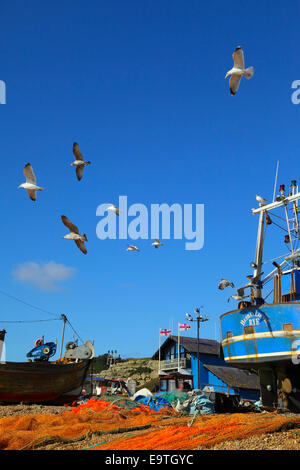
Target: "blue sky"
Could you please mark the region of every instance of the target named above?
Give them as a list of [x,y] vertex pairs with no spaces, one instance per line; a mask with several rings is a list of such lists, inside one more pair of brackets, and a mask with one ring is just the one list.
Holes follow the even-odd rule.
[[[0,55],[0,79],[6,83],[7,103],[0,106],[1,133],[0,146],[2,166],[1,191],[2,251],[0,277],[0,290],[54,314],[38,311],[1,294],[0,328],[7,329],[7,360],[23,360],[37,337],[44,335],[47,341],[60,340],[61,325],[58,321],[38,323],[1,323],[5,321],[49,319],[65,313],[81,338],[94,340],[97,355],[114,348],[124,357],[150,357],[158,348],[158,329],[173,327],[173,334],[177,333],[177,322],[185,322],[185,314],[201,304],[211,320],[200,327],[202,337],[219,339],[219,316],[234,305],[226,303],[231,291],[221,292],[216,288],[221,277],[228,277],[237,284],[243,283],[254,255],[258,219],[250,213],[257,193],[272,199],[276,162],[280,160],[278,185],[299,177],[299,141],[300,107],[291,103],[292,81],[300,79],[298,46],[299,34],[299,1],[254,2],[196,1],[55,1],[50,2],[14,0],[1,2]],[[96,236],[96,207],[103,203],[118,203],[119,195],[127,195],[129,204],[142,203],[148,206],[155,203],[205,204],[205,244],[201,251],[184,250],[184,240],[169,240],[159,251],[152,248],[150,240],[137,240],[141,253],[127,253],[125,240],[99,240]],[[41,290],[41,286],[17,280],[13,274],[17,267],[29,262],[41,265],[51,262],[66,268],[67,274],[57,290]],[[243,79],[237,96],[231,97],[225,74],[232,66],[232,52],[238,44],[244,48],[246,66],[254,66],[255,74],[251,80]],[[59,218],[64,213],[86,233],[88,254],[84,256],[71,241],[61,239],[67,231]],[[23,168],[28,161],[32,164],[39,184],[46,188],[33,203],[18,185],[24,181]],[[78,182],[70,165],[73,160],[72,143],[79,143],[84,156],[93,163],[85,169],[82,181]],[[281,241],[270,238],[272,256],[276,256],[286,249]],[[72,331],[68,328],[65,341],[72,339]],[[191,334],[197,335],[193,324]]]

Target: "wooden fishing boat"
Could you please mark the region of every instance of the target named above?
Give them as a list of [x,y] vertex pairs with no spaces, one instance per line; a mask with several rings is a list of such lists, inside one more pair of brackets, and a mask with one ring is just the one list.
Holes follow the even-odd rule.
[[[86,341],[83,345],[79,346],[74,342],[67,343],[64,356],[62,357],[63,336],[62,338],[60,356],[58,360],[54,361],[48,361],[56,352],[56,343],[44,343],[43,339],[38,339],[35,343],[35,347],[27,355],[28,359],[27,362],[12,362],[0,361],[0,402],[5,403],[22,403],[59,404],[69,404],[76,400],[81,394],[90,363],[94,356],[94,349],[93,345],[90,341]],[[6,330],[0,331],[0,359],[1,361],[1,350],[3,346]],[[67,320],[66,317],[62,315],[64,326]]]
[[64,363],[43,361],[39,362],[9,362],[0,364],[0,402],[9,403],[31,403],[64,404],[70,403],[77,399],[81,394],[82,388],[88,369],[91,359],[85,360]]

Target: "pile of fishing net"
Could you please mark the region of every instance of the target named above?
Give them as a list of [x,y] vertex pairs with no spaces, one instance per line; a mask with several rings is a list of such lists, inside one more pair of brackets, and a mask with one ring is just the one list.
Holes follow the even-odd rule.
[[213,402],[200,390],[194,390],[186,393],[181,391],[165,392],[160,392],[158,396],[159,398],[163,399],[179,412],[185,413],[192,414],[196,416],[199,414],[211,414],[215,411]]
[[[173,408],[165,407],[156,412],[149,407],[135,403],[130,399],[122,397],[112,397],[108,400],[100,399],[92,399],[81,405],[58,415],[50,414],[29,414],[25,416],[6,417],[0,418],[0,450],[15,450],[42,449],[49,445],[59,445],[59,448],[71,448],[65,447],[76,442],[77,448],[102,450],[191,450],[201,446],[208,448],[225,440],[239,439],[267,432],[273,432],[285,428],[300,427],[300,416],[289,417],[274,413],[256,414],[258,413],[223,415],[219,414],[201,415],[195,417],[176,412]],[[92,438],[96,444],[88,445]]]
[[135,394],[136,395],[134,399],[140,404],[151,407],[153,410],[157,411],[165,407],[172,407],[178,412],[196,415],[201,414],[209,414],[214,413],[214,405],[208,397],[200,390],[195,390],[188,392],[175,390],[172,392],[162,392],[143,396],[142,391]]
[[0,419],[0,450],[18,450],[40,448],[51,443],[69,443],[79,441],[93,435],[121,434],[146,429],[177,414],[174,410],[166,409],[156,412],[147,407],[139,405],[126,398],[118,397],[121,407],[113,401],[99,400],[92,399],[74,408],[70,411],[66,411],[58,415],[40,414],[30,414],[19,417],[5,417]]
[[178,390],[175,390],[171,392],[160,392],[155,395],[165,399],[171,406],[176,406],[176,405],[178,402],[178,400],[182,403],[187,400],[188,396],[188,394],[189,393]]
[[[95,412],[103,410],[108,408],[117,410],[118,408],[131,409],[136,408],[140,406],[137,402],[133,401],[129,398],[120,396],[107,396],[99,398],[94,397],[89,399],[83,403],[73,408],[73,413],[77,413],[82,410],[91,410]],[[146,412],[150,410],[144,410]]]
[[253,413],[247,415],[243,414],[198,416],[191,426],[191,421],[186,419],[185,423],[174,421],[175,422],[159,429],[152,428],[127,436],[119,436],[111,442],[93,446],[93,450],[112,450],[116,451],[127,450],[192,450],[201,447],[209,448],[221,442],[245,438],[255,435],[300,427],[300,417],[286,417],[271,413],[258,415]]

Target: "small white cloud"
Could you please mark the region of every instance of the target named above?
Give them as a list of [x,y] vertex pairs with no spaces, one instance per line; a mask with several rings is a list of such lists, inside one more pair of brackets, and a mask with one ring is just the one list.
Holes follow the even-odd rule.
[[76,268],[68,267],[62,264],[58,264],[53,261],[46,263],[26,262],[18,265],[12,274],[17,281],[27,283],[32,285],[40,290],[47,291],[59,291],[61,288],[57,283],[68,280],[76,275]]

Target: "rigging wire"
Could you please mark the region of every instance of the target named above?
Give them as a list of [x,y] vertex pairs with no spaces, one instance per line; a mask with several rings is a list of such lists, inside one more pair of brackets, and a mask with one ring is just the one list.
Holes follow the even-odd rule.
[[62,319],[60,318],[53,318],[49,319],[33,320],[14,320],[16,321],[10,320],[1,320],[1,323],[33,323],[44,322],[57,321]]
[[285,229],[278,224],[273,221],[272,222],[273,224],[279,228],[287,233],[288,233],[288,230]]
[[267,264],[274,261],[285,257],[289,255],[289,253],[282,255],[275,258],[273,258],[269,260],[265,261],[261,264],[264,264],[262,265]]
[[72,330],[75,334],[80,340],[83,344],[83,340],[82,339],[71,324],[69,320],[68,319],[66,320]]
[[[277,227],[284,231],[284,232],[289,233],[289,231],[278,224],[272,220],[272,224],[273,224]],[[284,220],[284,219],[275,214],[274,214],[271,212],[269,212],[271,215],[279,218],[282,220]],[[298,239],[299,238],[295,235],[292,236],[294,236],[293,241],[297,241]]]
[[[1,290],[0,289],[0,294],[4,295],[21,303],[27,306],[40,311],[56,317],[56,318],[44,320],[24,320],[12,321],[6,320],[8,321],[2,321],[1,319],[1,322],[6,323],[27,323],[40,322],[51,321],[62,320],[62,316],[61,315],[58,319],[56,314],[54,313],[42,308],[24,301]],[[67,317],[67,319],[66,320],[68,324],[77,337],[83,342],[82,338],[80,336],[76,331],[70,322]]]
[[48,311],[44,309],[31,304],[20,299],[5,292],[1,290],[0,291],[1,294],[13,299],[19,302],[32,308],[43,312],[48,314],[53,315],[57,317],[57,314],[55,314],[52,312]]
[[273,291],[273,289],[266,295],[268,296],[264,297],[264,301],[265,300],[270,296]]

